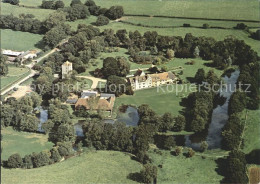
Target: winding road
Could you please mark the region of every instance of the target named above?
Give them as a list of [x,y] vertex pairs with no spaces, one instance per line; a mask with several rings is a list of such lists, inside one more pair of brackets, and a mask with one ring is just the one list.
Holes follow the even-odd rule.
[[75,76],[79,78],[83,78],[87,79],[92,80],[93,83],[92,84],[91,89],[96,89],[98,85],[98,82],[102,82],[106,83],[108,81],[104,79],[103,79],[90,76]]

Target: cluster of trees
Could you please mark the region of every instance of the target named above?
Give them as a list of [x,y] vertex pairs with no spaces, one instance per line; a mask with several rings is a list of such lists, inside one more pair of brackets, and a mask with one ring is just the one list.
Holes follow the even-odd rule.
[[246,168],[247,163],[245,158],[245,154],[242,152],[238,150],[232,150],[229,154],[228,158],[226,159],[227,165],[225,168],[225,177],[223,182],[226,183],[244,183],[242,184],[248,183],[247,170],[247,166]]
[[253,39],[260,40],[260,29],[256,30],[256,31],[251,33],[251,36]]
[[1,127],[4,127],[13,126],[13,128],[20,131],[35,132],[38,130],[39,120],[33,110],[41,104],[42,100],[41,96],[40,96],[36,93],[32,93],[29,95],[27,95],[18,100],[12,97],[8,98],[6,101],[5,100],[1,106],[1,118],[2,122],[1,123]]
[[222,147],[227,150],[231,150],[238,149],[241,141],[242,141],[241,135],[243,131],[244,127],[244,123],[240,120],[240,118],[238,114],[235,113],[230,115],[228,121],[223,128],[222,133],[222,138],[223,136],[222,143]]
[[0,76],[6,76],[8,73],[8,66],[6,62],[7,61],[7,57],[1,54],[0,55]]
[[93,0],[87,0],[85,3],[86,6],[88,6],[89,11],[91,15],[97,16],[102,15],[106,17],[111,20],[115,20],[122,17],[124,15],[124,11],[122,6],[113,6],[108,9],[106,8],[102,8],[99,6],[97,6]]
[[61,0],[56,1],[50,0],[43,0],[41,6],[41,8],[46,9],[56,9],[56,10],[60,8],[64,8],[65,5],[63,1]]
[[71,142],[62,142],[64,143],[59,143],[49,151],[43,151],[39,153],[35,153],[33,152],[32,154],[26,155],[22,158],[18,153],[11,155],[6,162],[5,160],[3,165],[4,167],[13,168],[21,168],[28,169],[37,168],[55,163],[61,161],[61,159],[67,156],[73,155],[74,153]]
[[13,5],[19,5],[20,1],[18,0],[5,0],[2,2],[7,3],[9,3]]

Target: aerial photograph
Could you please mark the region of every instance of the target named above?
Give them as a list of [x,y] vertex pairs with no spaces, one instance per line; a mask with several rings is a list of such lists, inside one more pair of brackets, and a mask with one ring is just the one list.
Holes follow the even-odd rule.
[[0,88],[1,156],[1,184],[132,184],[260,184],[260,0],[0,0]]

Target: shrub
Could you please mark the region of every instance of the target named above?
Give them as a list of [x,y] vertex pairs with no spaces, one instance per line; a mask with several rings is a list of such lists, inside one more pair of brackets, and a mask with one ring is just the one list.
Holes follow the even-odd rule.
[[122,17],[124,15],[124,11],[122,6],[114,6],[110,7],[110,9],[106,12],[105,16],[112,20],[115,20]]
[[184,23],[183,26],[184,27],[191,27],[191,25],[189,24]]
[[195,155],[195,151],[191,148],[188,149],[187,157],[191,157]]
[[203,28],[206,29],[210,28],[209,27],[209,24],[203,24]]
[[181,154],[182,152],[182,150],[183,148],[179,146],[175,148],[175,155],[177,156]]
[[23,162],[21,156],[17,153],[12,155],[8,158],[7,165],[9,168],[21,168],[23,166]]

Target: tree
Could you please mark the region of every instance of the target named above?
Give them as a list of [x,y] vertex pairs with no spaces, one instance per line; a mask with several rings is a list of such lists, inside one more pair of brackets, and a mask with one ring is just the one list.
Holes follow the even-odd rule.
[[46,32],[50,30],[52,28],[62,24],[66,21],[66,13],[62,11],[56,11],[52,13],[46,18],[47,19],[43,22],[43,26],[44,26],[46,30],[45,30]]
[[109,23],[109,19],[106,17],[102,15],[99,15],[95,23],[96,26],[100,26],[107,25]]
[[185,117],[182,115],[177,115],[179,116],[175,117],[175,122],[174,123],[173,130],[179,132],[177,131],[181,131],[184,130],[186,123]]
[[15,108],[10,105],[6,104],[2,105],[1,106],[1,127],[12,125],[14,119],[15,113]]
[[32,101],[33,105],[33,108],[39,107],[40,106],[42,101],[42,97],[38,94],[36,92],[32,92],[31,94],[30,92],[30,97]]
[[61,158],[60,154],[57,148],[55,147],[50,150],[51,154],[50,160],[51,158],[53,161],[54,162],[58,162],[62,159]]
[[81,0],[72,0],[70,4],[71,7],[77,4],[79,5],[83,5],[82,4]]
[[143,182],[149,184],[153,182],[157,177],[157,167],[152,165],[153,164],[145,164],[143,169],[142,169],[140,174]]
[[200,147],[203,152],[207,150],[208,148],[208,143],[205,141],[203,141],[200,146]]
[[19,5],[19,2],[21,1],[17,0],[11,0],[10,3],[10,4],[15,5]]
[[62,10],[64,11],[67,13],[67,17],[66,15],[67,20],[74,21],[78,19],[83,19],[87,18],[90,14],[88,9],[87,6],[76,3],[77,4],[75,4],[71,7],[66,7]]
[[7,61],[7,57],[1,54],[0,55],[0,76],[6,76],[8,72],[8,66],[6,62]]
[[197,58],[200,56],[200,51],[198,46],[196,46],[194,50],[193,55],[196,59]]
[[130,65],[126,60],[124,57],[119,57],[115,58],[111,57],[106,57],[103,62],[103,66],[102,71],[103,71],[103,75],[107,78],[112,75],[115,75],[120,77],[124,77],[129,73],[130,69]]
[[50,132],[49,135],[49,139],[53,141],[52,142],[56,143],[59,142],[74,142],[75,138],[74,128],[73,125],[67,124],[62,124],[58,126],[53,128]]
[[50,0],[43,0],[41,6],[42,8],[47,9],[53,9],[54,7],[54,1]]
[[205,72],[203,68],[199,68],[196,73],[194,77],[194,81],[198,84],[202,84],[202,82],[205,82]]
[[105,15],[105,16],[112,20],[115,20],[122,17],[124,15],[124,11],[122,6],[113,6],[109,8]]
[[49,156],[50,158],[50,153],[48,152],[43,151],[41,152],[40,153],[35,155],[33,159],[33,163],[34,167],[38,168],[39,167],[45,166],[50,164],[50,160]]
[[85,3],[86,6],[96,6],[95,2],[92,0],[87,0]]
[[33,159],[31,155],[25,155],[25,157],[23,159],[23,168],[28,169],[32,169],[33,168],[33,164],[32,159]]
[[170,49],[167,49],[166,55],[168,59],[170,59],[174,58],[174,50]]
[[127,86],[128,86],[124,78],[119,77],[114,75],[112,75],[108,77],[105,89],[106,89],[106,92],[110,93],[114,93],[117,97],[127,92],[126,89],[127,91]]
[[40,121],[36,116],[32,115],[24,115],[19,124],[19,125],[18,129],[24,131],[32,132],[36,132],[38,130],[38,126],[40,122]]
[[165,113],[161,118],[161,123],[159,129],[159,131],[165,132],[172,129],[174,125],[174,118],[171,113]]
[[72,143],[70,142],[63,142],[61,143],[57,143],[58,147],[58,151],[61,157],[72,155],[73,153]]
[[23,165],[23,161],[21,157],[18,153],[12,155],[8,158],[7,162],[7,166],[10,168],[21,168]]
[[59,0],[55,2],[55,9],[64,8],[65,6],[64,2],[61,0]]
[[245,93],[240,91],[237,91],[233,93],[230,98],[228,112],[230,114],[241,112],[243,111],[246,105],[246,98]]

